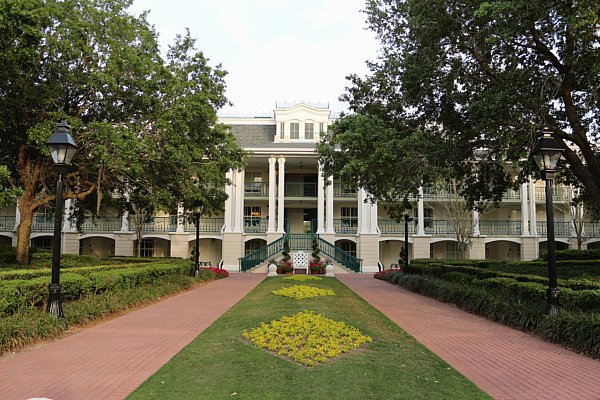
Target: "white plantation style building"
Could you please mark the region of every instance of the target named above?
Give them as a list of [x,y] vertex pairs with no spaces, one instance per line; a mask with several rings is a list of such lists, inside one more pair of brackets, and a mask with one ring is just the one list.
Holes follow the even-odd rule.
[[[398,223],[388,215],[386,204],[365,203],[366,195],[362,189],[357,190],[334,177],[323,179],[318,162],[315,145],[336,119],[326,104],[278,104],[272,114],[244,116],[229,115],[220,117],[220,121],[230,127],[240,146],[249,153],[246,169],[227,173],[232,184],[226,188],[229,197],[221,215],[202,216],[200,226],[200,259],[233,271],[265,271],[270,259],[279,258],[286,239],[292,251],[310,252],[315,236],[323,258],[331,260],[339,272],[376,272],[380,263],[386,267],[398,262],[399,254],[404,245],[404,222]],[[473,259],[528,260],[537,258],[546,241],[545,198],[543,182],[530,181],[521,185],[520,191],[508,191],[499,207],[480,215],[474,211],[470,217],[471,236],[466,257]],[[409,223],[408,248],[409,258],[457,258],[458,252],[452,214],[447,203],[454,201],[453,190],[435,190],[424,186],[418,199],[411,199],[414,221]],[[68,220],[69,205],[67,201],[62,244],[64,253],[87,254],[99,256],[132,256],[137,238],[132,219],[127,215],[86,220],[79,232]],[[179,209],[168,215],[159,215],[142,222],[142,256],[189,257],[195,245],[195,226],[183,217],[183,210]],[[554,189],[556,243],[561,248],[577,248],[572,210],[569,206],[569,188],[559,186]],[[53,215],[39,212],[34,221],[31,239],[32,247],[51,248],[53,223]],[[18,206],[3,208],[0,213],[0,246],[16,246],[15,230],[19,222]],[[600,224],[585,223],[582,248],[600,248]]]

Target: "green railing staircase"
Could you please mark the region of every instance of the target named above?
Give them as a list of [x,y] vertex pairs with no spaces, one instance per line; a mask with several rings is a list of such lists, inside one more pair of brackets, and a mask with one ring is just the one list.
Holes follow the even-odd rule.
[[318,242],[321,253],[329,257],[350,270],[357,272],[361,272],[361,265],[360,260],[351,254],[314,234],[286,234],[278,239],[238,260],[240,271],[247,271],[255,267],[268,259],[273,257],[282,251],[284,246],[284,242],[287,238],[290,250],[301,250],[312,251],[312,247],[313,237],[317,237]]

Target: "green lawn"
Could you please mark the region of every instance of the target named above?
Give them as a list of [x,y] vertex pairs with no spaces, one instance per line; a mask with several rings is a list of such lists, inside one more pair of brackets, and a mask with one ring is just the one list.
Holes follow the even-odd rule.
[[[286,282],[280,277],[267,279],[227,313],[201,334],[131,395],[130,399],[359,399],[490,399],[467,379],[425,348],[384,316],[361,299],[336,279],[302,283]],[[242,331],[303,310],[310,310],[354,326],[374,339],[362,349],[316,367],[305,367],[268,353],[246,342],[242,337]],[[279,287],[303,284],[335,290],[336,296],[297,300],[275,296],[271,292]]]

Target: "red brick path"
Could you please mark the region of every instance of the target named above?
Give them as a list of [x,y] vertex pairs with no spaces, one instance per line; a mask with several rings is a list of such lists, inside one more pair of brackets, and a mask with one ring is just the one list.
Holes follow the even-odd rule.
[[244,296],[263,279],[265,274],[231,274],[229,278],[213,282],[201,287],[93,327],[40,348],[24,352],[11,359],[0,361],[0,398],[4,400],[22,400],[35,397],[50,398],[54,400],[85,399],[123,399]]
[[450,305],[444,304],[376,279],[369,275],[340,275],[338,278],[358,294],[420,342],[447,362],[495,399],[535,400],[539,399],[558,400],[600,400],[600,362],[543,341],[533,336],[514,330],[460,310]]

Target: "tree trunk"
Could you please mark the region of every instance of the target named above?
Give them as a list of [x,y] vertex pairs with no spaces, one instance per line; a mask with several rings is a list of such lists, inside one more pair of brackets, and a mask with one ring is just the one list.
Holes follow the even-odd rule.
[[17,230],[17,235],[16,258],[17,262],[22,265],[27,265],[29,262],[29,258],[30,236],[34,213],[28,206],[21,206],[23,202],[19,201],[20,221]]

